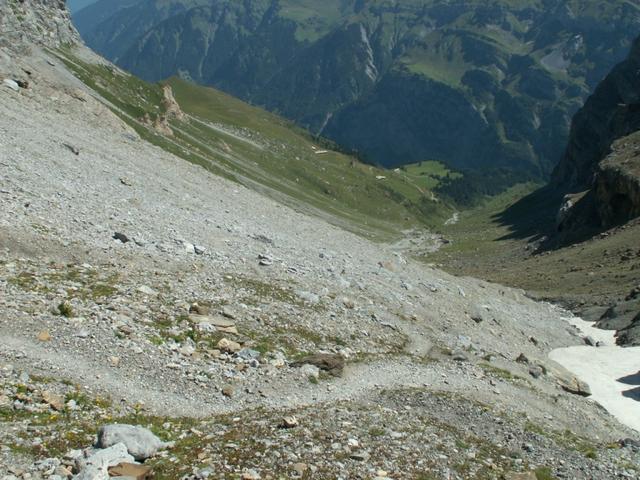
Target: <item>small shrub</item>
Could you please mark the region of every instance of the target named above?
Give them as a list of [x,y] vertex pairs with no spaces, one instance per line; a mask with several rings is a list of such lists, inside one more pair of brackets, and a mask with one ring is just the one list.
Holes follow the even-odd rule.
[[558,480],[552,474],[550,468],[546,467],[541,467],[535,470],[535,475],[537,480]]
[[67,318],[72,318],[74,315],[73,307],[71,305],[68,301],[64,301],[58,305],[58,310],[59,314]]

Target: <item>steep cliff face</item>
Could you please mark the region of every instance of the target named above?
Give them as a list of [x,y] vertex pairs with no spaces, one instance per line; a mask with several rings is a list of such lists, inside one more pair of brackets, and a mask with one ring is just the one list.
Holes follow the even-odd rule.
[[640,132],[636,132],[615,142],[612,153],[601,163],[596,174],[596,182],[593,188],[598,217],[602,226],[605,227],[622,224],[633,218],[640,216]]
[[640,37],[634,44],[629,57],[615,68],[598,87],[574,119],[569,143],[565,156],[554,172],[553,182],[568,194],[558,219],[561,241],[568,242],[585,237],[594,232],[623,224],[640,215]]
[[76,30],[72,25],[69,14],[64,0],[7,0],[0,3],[0,46],[17,48],[30,44],[34,44],[55,47],[65,44],[79,42],[79,36]]
[[[558,0],[511,2],[411,0],[392,2],[381,0],[247,0],[242,2],[227,0],[102,0],[75,19],[87,44],[119,65],[148,80],[159,80],[175,74],[223,89],[229,93],[287,116],[302,126],[360,152],[372,162],[390,166],[432,159],[460,167],[480,170],[508,166],[535,178],[548,175],[561,157],[568,136],[571,117],[607,72],[626,55],[633,37],[640,29],[640,5],[622,0]],[[105,19],[96,23],[90,9],[101,12]],[[122,3],[136,3],[124,9]]]
[[640,37],[634,44],[628,58],[616,67],[597,88],[595,92],[587,101],[584,106],[574,117],[568,147],[564,157],[554,172],[553,179],[556,184],[568,190],[578,191],[589,188],[593,185],[594,177],[603,159],[611,150],[613,142],[640,129]]

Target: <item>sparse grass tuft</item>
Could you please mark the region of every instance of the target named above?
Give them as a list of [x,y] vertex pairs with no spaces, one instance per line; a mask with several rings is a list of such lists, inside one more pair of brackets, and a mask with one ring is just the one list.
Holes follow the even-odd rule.
[[546,467],[541,467],[535,470],[535,475],[537,480],[558,480],[552,474],[550,468]]
[[63,301],[63,302],[59,304],[57,308],[60,315],[66,317],[66,318],[70,318],[74,317],[74,311],[72,305],[67,301]]

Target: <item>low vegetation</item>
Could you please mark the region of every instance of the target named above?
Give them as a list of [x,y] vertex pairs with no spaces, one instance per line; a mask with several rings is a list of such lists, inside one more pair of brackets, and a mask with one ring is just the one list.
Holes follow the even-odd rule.
[[[343,153],[332,143],[312,136],[286,120],[240,101],[217,90],[198,86],[174,77],[163,84],[149,84],[110,66],[88,63],[74,56],[72,49],[63,49],[55,52],[77,77],[109,101],[109,107],[144,139],[178,156],[203,167],[212,172],[262,192],[296,208],[321,216],[338,225],[376,240],[394,240],[402,230],[439,225],[450,215],[452,207],[439,200],[434,192],[440,181],[453,175],[439,163],[429,162],[392,171],[365,164]],[[141,120],[164,118],[163,85],[170,85],[181,108],[187,115],[186,120],[167,119],[173,135],[161,134]]]

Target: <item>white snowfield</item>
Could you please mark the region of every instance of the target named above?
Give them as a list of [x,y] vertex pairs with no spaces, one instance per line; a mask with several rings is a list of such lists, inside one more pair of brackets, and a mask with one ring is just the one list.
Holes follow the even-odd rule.
[[622,423],[640,432],[640,347],[623,348],[615,345],[614,331],[608,331],[595,328],[592,324],[579,318],[566,318],[567,321],[595,340],[604,343],[602,347],[582,346],[574,346],[553,350],[548,357],[562,365],[582,380],[588,383],[593,394],[590,398],[600,404]]

